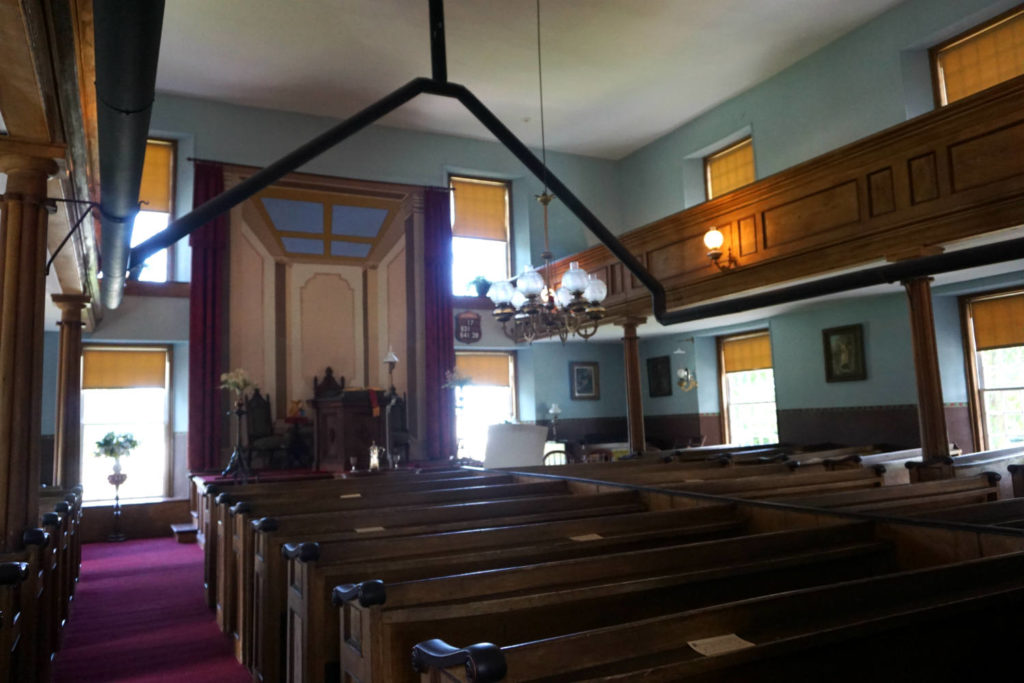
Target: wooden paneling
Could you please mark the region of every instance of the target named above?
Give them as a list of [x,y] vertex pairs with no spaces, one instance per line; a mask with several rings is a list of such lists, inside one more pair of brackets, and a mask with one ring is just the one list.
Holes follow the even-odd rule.
[[952,146],[950,150],[951,165],[954,191],[960,191],[1024,174],[1024,123],[1020,123],[990,132]]
[[890,212],[896,209],[892,169],[886,168],[869,174],[868,182],[871,216],[879,216]]
[[747,256],[757,253],[759,240],[758,240],[756,220],[756,216],[750,216],[745,218],[741,218],[737,223],[737,240],[738,246],[736,250],[739,256]]
[[[1024,77],[1020,77],[736,190],[619,236],[625,249],[648,257],[650,266],[665,286],[670,309],[751,289],[863,265],[902,251],[908,252],[1018,225],[1024,212]],[[649,305],[649,295],[603,246],[597,246],[552,264],[557,278],[572,259],[589,271],[609,266],[608,322],[622,316],[642,314]],[[709,226],[718,226],[726,236],[726,245],[739,260],[739,267],[724,274],[709,265],[701,239]]]
[[859,207],[856,181],[848,181],[800,198],[788,203],[767,209],[763,213],[763,230],[766,249],[776,248],[792,242],[802,242],[817,234],[860,221]]
[[933,200],[939,196],[938,182],[935,156],[933,152],[909,160],[910,184],[912,203],[917,204]]

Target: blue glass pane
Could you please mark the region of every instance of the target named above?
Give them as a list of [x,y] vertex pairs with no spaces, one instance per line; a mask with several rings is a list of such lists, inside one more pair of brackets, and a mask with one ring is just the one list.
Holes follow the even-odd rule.
[[367,257],[372,245],[364,243],[346,242],[335,240],[331,242],[331,255],[336,256],[362,258]]
[[272,198],[263,198],[262,202],[276,229],[280,231],[319,234],[323,234],[323,207],[322,203]]
[[289,237],[282,237],[281,240],[286,251],[290,253],[316,255],[323,255],[323,241],[318,239],[309,239]]
[[332,234],[371,238],[377,236],[388,213],[386,209],[363,207],[334,205],[332,209]]

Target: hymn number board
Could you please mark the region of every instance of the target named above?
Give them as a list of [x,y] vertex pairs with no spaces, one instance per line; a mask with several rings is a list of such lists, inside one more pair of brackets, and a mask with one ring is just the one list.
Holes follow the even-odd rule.
[[481,316],[474,312],[467,311],[456,314],[455,319],[455,336],[456,340],[463,343],[470,344],[478,342],[482,338]]

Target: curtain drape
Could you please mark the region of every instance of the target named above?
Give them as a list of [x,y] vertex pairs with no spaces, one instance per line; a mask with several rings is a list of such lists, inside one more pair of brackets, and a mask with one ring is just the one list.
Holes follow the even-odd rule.
[[446,372],[455,368],[451,289],[452,255],[451,244],[450,199],[448,189],[427,188],[425,192],[424,211],[424,290],[425,298],[423,315],[426,322],[424,345],[425,363],[425,413],[424,436],[426,458],[441,461],[456,452],[454,390],[442,388]]
[[[191,268],[189,352],[189,414],[188,469],[193,472],[215,470],[223,467],[220,452],[225,411],[222,404],[219,376],[224,370],[224,319],[226,311],[227,252],[229,229],[229,217],[225,212],[190,234],[190,244],[192,249]],[[194,199],[195,208],[224,191],[223,167],[219,164],[196,161],[195,166]]]

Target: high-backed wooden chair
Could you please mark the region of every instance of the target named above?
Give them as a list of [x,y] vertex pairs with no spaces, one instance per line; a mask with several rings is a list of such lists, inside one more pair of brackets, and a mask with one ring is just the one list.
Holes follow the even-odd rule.
[[247,431],[250,456],[266,466],[272,466],[274,462],[274,454],[285,452],[285,436],[275,432],[271,412],[269,398],[261,393],[257,387],[246,400]]

